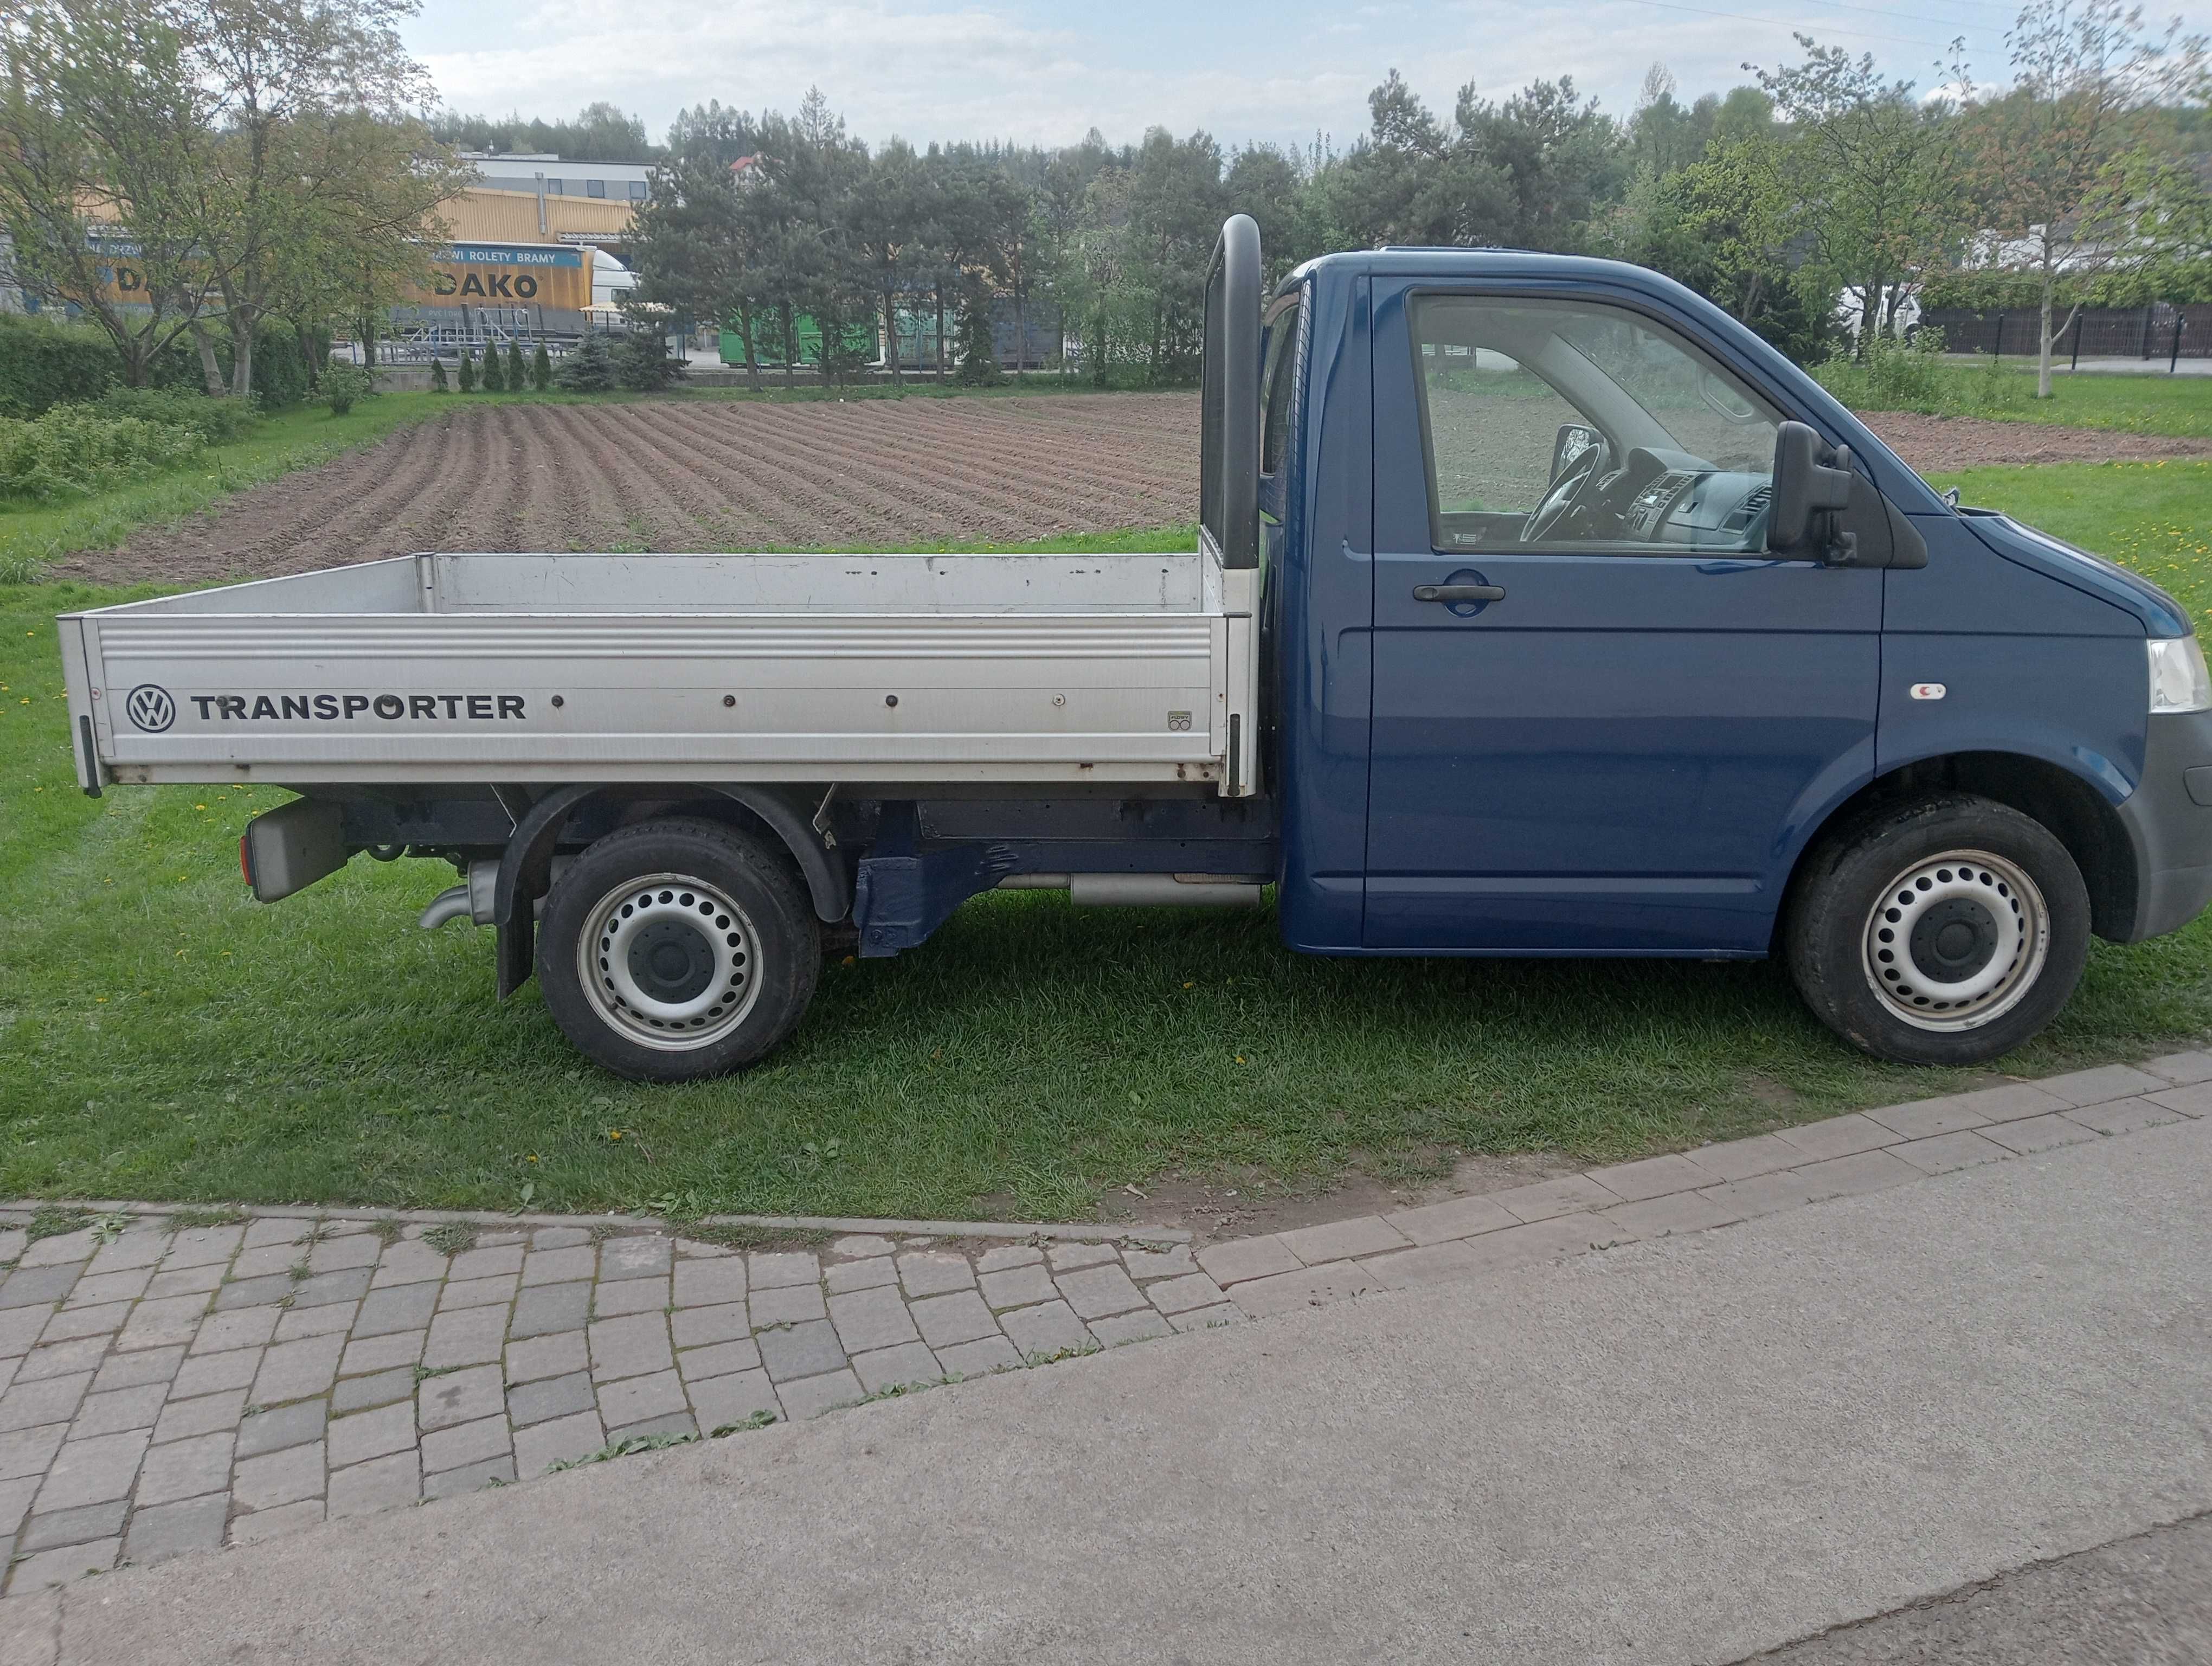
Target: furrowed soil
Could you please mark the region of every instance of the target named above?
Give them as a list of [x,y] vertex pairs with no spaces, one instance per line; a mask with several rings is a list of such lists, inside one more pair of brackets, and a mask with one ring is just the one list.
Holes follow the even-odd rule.
[[[55,576],[97,582],[186,582],[278,575],[420,550],[706,552],[817,546],[1001,542],[1188,521],[1197,514],[1198,399],[1175,393],[769,404],[672,399],[614,404],[467,404],[322,465],[244,492],[178,525],[143,529],[117,550],[77,554],[57,564]],[[1869,413],[1866,420],[1914,467],[1930,472],[1998,465],[2212,456],[2203,441],[1900,413]]]
[[100,583],[270,577],[420,550],[709,552],[799,547],[1024,542],[1061,534],[1181,522],[1196,518],[1198,401],[1182,393],[767,404],[674,399],[603,404],[455,404],[453,410],[357,452],[234,496],[180,524],[143,529],[115,551],[79,553],[55,564],[54,576]]

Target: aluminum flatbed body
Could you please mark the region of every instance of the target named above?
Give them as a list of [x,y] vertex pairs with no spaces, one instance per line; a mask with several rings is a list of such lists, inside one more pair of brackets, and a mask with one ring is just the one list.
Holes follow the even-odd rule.
[[82,784],[267,781],[291,787],[573,781],[1181,783],[1239,797],[1252,793],[1257,688],[1256,572],[1225,569],[1211,549],[1142,554],[859,555],[424,554],[214,588],[64,616],[60,629]]

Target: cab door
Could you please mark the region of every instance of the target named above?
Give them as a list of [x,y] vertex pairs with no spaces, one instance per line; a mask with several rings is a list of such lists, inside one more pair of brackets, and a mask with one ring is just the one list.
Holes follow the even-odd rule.
[[[1374,676],[1364,942],[1373,950],[1441,952],[1747,955],[1765,952],[1789,865],[1813,818],[1872,772],[1883,573],[1766,556],[1758,477],[1770,471],[1778,410],[1720,358],[1626,297],[1564,299],[1376,279]],[[1638,491],[1639,475],[1606,483],[1613,470],[1656,468],[1673,483]],[[1592,469],[1588,492],[1566,490],[1578,465]],[[1604,446],[1595,465],[1579,454],[1594,440]]]

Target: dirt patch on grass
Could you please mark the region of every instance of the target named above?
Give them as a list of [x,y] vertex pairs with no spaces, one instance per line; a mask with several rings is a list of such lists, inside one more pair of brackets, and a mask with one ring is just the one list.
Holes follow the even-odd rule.
[[416,551],[592,550],[705,552],[814,545],[1010,542],[1188,520],[1196,515],[1198,400],[1178,394],[766,404],[674,399],[599,405],[464,404],[368,447],[235,496],[179,525],[142,530],[117,551],[78,554],[56,565],[55,576],[101,583],[269,577]]
[[1858,414],[1909,465],[1923,473],[1948,473],[1978,467],[2069,463],[2212,458],[2212,443],[2201,439],[1963,417],[1949,417],[1901,412],[1863,412]]

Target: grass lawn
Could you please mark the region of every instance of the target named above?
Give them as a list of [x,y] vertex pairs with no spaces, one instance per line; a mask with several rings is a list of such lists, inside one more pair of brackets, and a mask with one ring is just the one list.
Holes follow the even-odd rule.
[[[123,594],[48,585],[0,593],[0,1194],[583,1208],[635,1207],[933,1216],[1079,1217],[1105,1189],[1174,1170],[1307,1183],[1352,1164],[1391,1178],[1438,1173],[1457,1152],[1554,1149],[1587,1158],[1616,1158],[1945,1090],[1965,1078],[1866,1061],[1813,1023],[1776,967],[1649,962],[1338,962],[1288,955],[1269,917],[1073,909],[1052,893],[993,895],[965,908],[927,947],[897,959],[829,966],[809,1022],[770,1066],[738,1079],[676,1089],[635,1088],[581,1065],[548,1019],[534,985],[503,1007],[494,1001],[489,934],[460,927],[421,934],[410,915],[452,877],[432,864],[366,860],[277,907],[256,906],[238,880],[234,845],[246,818],[283,798],[274,787],[118,789],[94,802],[74,787],[52,614]],[[1984,471],[1961,481],[1969,499],[2007,506],[2155,575],[2197,613],[2212,609],[2212,464]],[[2158,1050],[2212,1030],[2212,924],[2127,950],[2100,945],[2066,1014],[2005,1068],[2025,1075]],[[1157,548],[1159,529],[1110,541]]]
[[1844,362],[1817,367],[1815,377],[1855,410],[1912,410],[1932,414],[2212,439],[2212,377],[2145,374],[2057,374],[2049,399],[2034,398],[2034,369],[2010,360],[1993,368],[1988,361],[1948,360],[1935,367],[1918,398],[1875,390],[1863,369]]

